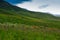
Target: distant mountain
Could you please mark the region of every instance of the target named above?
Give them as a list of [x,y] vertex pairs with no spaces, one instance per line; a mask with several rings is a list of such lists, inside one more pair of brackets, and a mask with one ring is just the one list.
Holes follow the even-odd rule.
[[[27,25],[37,25],[37,26],[40,26],[41,25],[41,26],[49,26],[49,25],[52,26],[52,24],[55,25],[55,22],[58,22],[58,24],[60,23],[59,19],[60,20],[60,18],[58,18],[50,14],[47,13],[43,13],[43,12],[33,12],[33,11],[28,11],[29,10],[23,9],[23,8],[20,8],[16,6],[14,6],[10,4],[8,2],[2,0],[0,0],[0,23],[21,23],[21,24],[27,24]],[[51,23],[53,23],[51,24]],[[47,25],[47,24],[49,24]],[[54,22],[54,23],[53,22]],[[58,26],[58,25],[57,25]],[[60,25],[59,26],[60,26]]]
[[56,14],[55,15],[56,17],[60,17],[60,15]]

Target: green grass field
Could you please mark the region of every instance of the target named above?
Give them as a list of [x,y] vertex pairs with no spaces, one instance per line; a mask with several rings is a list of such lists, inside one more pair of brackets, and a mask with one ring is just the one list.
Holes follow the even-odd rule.
[[23,24],[19,24],[15,23],[17,24],[7,23],[1,24],[0,22],[0,40],[60,40],[60,29],[55,28],[45,27],[45,28],[41,26],[31,26]]
[[52,20],[48,19],[40,19],[27,16],[21,16],[17,15],[19,16],[15,15],[10,15],[4,14],[0,14],[0,40],[60,40],[60,23],[59,25],[60,21],[60,20],[57,20],[53,19],[55,20],[51,19]]
[[10,15],[1,13],[0,16],[0,40],[60,40],[60,20],[58,19],[49,19],[41,18],[37,18],[26,16],[21,15],[21,16],[17,14],[16,15],[12,15],[8,14]]

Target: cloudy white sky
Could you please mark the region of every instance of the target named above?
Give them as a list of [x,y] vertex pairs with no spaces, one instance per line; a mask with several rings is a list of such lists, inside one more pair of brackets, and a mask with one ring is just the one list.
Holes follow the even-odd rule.
[[34,11],[43,12],[47,12],[52,14],[56,14],[60,15],[60,0],[32,0],[30,1],[26,1],[22,3],[19,3],[15,4],[16,6],[27,9],[27,10]]

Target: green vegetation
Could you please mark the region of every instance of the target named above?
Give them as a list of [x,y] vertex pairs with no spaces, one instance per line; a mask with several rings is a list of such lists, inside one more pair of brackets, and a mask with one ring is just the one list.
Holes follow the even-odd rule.
[[0,40],[60,40],[60,16],[59,18],[47,13],[38,12],[34,12],[23,9],[12,5],[4,1],[1,1],[0,4]]
[[60,29],[55,28],[45,27],[45,28],[41,26],[31,26],[23,24],[19,24],[15,23],[17,24],[6,23],[2,24],[0,22],[0,40],[60,40]]

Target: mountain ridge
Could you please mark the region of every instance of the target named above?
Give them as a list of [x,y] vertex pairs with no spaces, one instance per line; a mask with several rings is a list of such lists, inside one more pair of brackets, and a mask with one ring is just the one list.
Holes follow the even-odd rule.
[[[14,6],[5,1],[0,1],[0,22],[2,23],[6,22],[11,23],[19,23],[31,25],[35,25],[39,26],[38,25],[44,26],[48,24],[46,23],[51,24],[52,22],[50,21],[59,21],[60,23],[59,19],[60,21],[60,19],[50,14],[41,12],[37,12],[29,11],[25,9],[20,8],[16,6]],[[37,23],[38,24],[36,24],[36,23]],[[44,25],[42,25],[42,24],[43,24]]]

